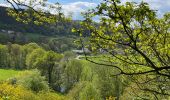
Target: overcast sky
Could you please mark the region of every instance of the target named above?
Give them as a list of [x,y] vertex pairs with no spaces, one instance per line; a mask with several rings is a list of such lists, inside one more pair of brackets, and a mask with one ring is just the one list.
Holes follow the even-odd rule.
[[[88,9],[96,7],[102,0],[48,0],[48,2],[53,3],[59,2],[62,6],[64,11],[64,13],[68,14],[66,13],[71,12],[74,14],[73,17],[75,19],[82,19],[81,14],[80,16],[80,12],[82,12]],[[166,12],[170,12],[170,0],[144,0],[142,1],[145,1],[149,3],[152,9],[158,10],[159,17],[160,16],[161,16]],[[3,2],[5,0],[0,0],[0,6],[8,6],[10,5]],[[142,0],[120,0],[123,2],[130,1],[141,2]]]

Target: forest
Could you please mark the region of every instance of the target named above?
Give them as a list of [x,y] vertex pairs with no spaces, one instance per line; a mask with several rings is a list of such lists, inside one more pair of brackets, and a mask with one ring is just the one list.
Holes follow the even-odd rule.
[[[48,3],[48,0],[30,0],[26,3],[21,0],[3,0],[7,3],[11,5],[11,7],[0,7],[0,100],[170,100],[170,13],[168,12],[161,16],[158,15],[158,11],[152,9],[148,3],[143,1],[139,2],[123,2],[123,0],[103,0],[95,7],[85,11],[81,15],[85,19],[81,20],[74,20],[71,15],[67,16],[64,14],[62,6],[60,3]],[[44,7],[50,7],[47,9],[52,9],[57,13],[53,14],[49,10],[40,9]],[[36,8],[37,4],[40,8]]]

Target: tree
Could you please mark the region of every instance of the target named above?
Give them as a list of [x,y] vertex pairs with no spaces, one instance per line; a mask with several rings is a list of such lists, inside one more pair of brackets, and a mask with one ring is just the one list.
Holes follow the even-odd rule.
[[53,80],[52,81],[54,74],[53,76],[54,68],[55,67],[57,67],[59,63],[62,58],[62,55],[56,53],[52,51],[48,51],[44,53],[44,55],[38,58],[35,64],[36,67],[41,71],[43,75],[45,75],[48,80],[49,85],[52,86]]
[[122,95],[123,87],[124,87],[122,83],[122,79],[123,81],[122,77],[118,76],[114,77],[111,77],[112,73],[115,73],[114,69],[113,69],[109,67],[102,66],[98,66],[96,65],[95,69],[94,69],[97,75],[97,78],[92,80],[96,80],[95,81],[93,84],[97,85],[96,86],[100,91],[101,96],[104,100],[107,97],[111,97],[109,96],[115,97],[119,100],[120,96]]
[[9,67],[7,63],[8,63],[7,60],[7,53],[8,51],[6,46],[4,45],[0,45],[0,67],[6,68],[4,67]]
[[41,49],[43,48],[40,48],[36,49],[27,55],[26,60],[27,61],[25,61],[28,69],[36,68],[37,67],[36,64],[38,60],[39,62],[38,58],[39,59],[45,54],[45,50]]
[[[164,17],[160,18],[156,16],[156,11],[150,9],[148,4],[144,2],[137,4],[133,2],[126,2],[125,4],[121,4],[120,0],[106,0],[97,7],[97,8],[90,11],[84,14],[85,20],[81,24],[81,29],[73,29],[73,31],[78,33],[83,37],[79,40],[83,48],[86,47],[91,46],[93,52],[97,54],[97,59],[91,58],[85,55],[87,60],[96,64],[103,65],[115,68],[117,71],[117,73],[114,73],[113,76],[121,75],[134,76],[138,76],[145,75],[141,78],[135,78],[135,82],[140,86],[142,82],[147,84],[149,81],[149,86],[140,87],[141,91],[142,90],[154,93],[155,94],[166,95],[170,95],[169,90],[164,87],[169,87],[170,77],[170,34],[169,30],[170,26],[170,14],[165,14]],[[101,21],[97,24],[91,19],[96,16],[99,16]],[[83,38],[87,36],[89,37],[89,42],[86,44],[84,44]],[[103,50],[106,54],[100,54]],[[152,85],[155,81],[157,85]],[[134,77],[130,79],[134,81]]]
[[[17,21],[25,23],[25,24],[32,23],[39,25],[42,25],[44,23],[53,23],[57,20],[55,15],[50,15],[50,10],[43,10],[43,7],[47,7],[49,9],[58,10],[62,10],[57,8],[56,9],[55,5],[51,5],[46,3],[47,0],[29,0],[29,2],[21,0],[3,0],[5,1],[11,5],[12,7],[12,9],[8,9],[8,14],[14,17]],[[59,7],[58,5],[57,7]],[[59,15],[58,13],[57,15]]]
[[63,73],[62,78],[63,76],[62,80],[63,78],[63,84],[64,92],[68,92],[69,90],[73,88],[74,85],[80,81],[82,73],[83,67],[83,63],[81,61],[74,59],[70,60],[66,60],[68,61],[64,62],[63,66],[62,66],[64,70]]
[[[38,44],[34,43],[28,43],[30,44],[26,44],[22,46],[22,61],[23,63],[22,68],[23,66],[26,70],[26,68],[30,68],[34,66],[30,66],[30,64],[28,64],[29,60],[28,62],[28,58],[32,53],[32,52],[40,48],[41,48]],[[32,63],[33,63],[33,62],[32,61]]]
[[[67,22],[70,21],[70,18],[66,18],[63,12],[62,11],[62,6],[58,2],[54,4],[51,4],[47,2],[49,0],[29,0],[29,3],[28,1],[20,0],[3,0],[5,1],[11,5],[12,9],[10,8],[7,10],[9,15],[13,17],[18,21],[23,23],[33,25],[33,24],[47,26],[51,25],[51,27],[56,27],[55,26],[56,24],[58,29],[62,24],[62,29],[64,25],[63,22]],[[43,27],[43,28],[47,28],[46,30],[48,29],[47,27]],[[54,28],[50,28],[52,29]],[[45,31],[44,29],[43,31]]]
[[22,63],[21,58],[22,60],[21,50],[21,46],[17,44],[8,44],[7,46],[9,55],[8,56],[8,60],[10,65],[8,66],[10,67],[18,69],[21,69],[22,67]]
[[35,50],[36,49],[41,48],[38,44],[34,43],[28,43],[30,44],[25,44],[23,47],[24,50],[26,54],[28,54]]
[[16,77],[10,79],[11,83],[14,81],[15,81],[16,85],[20,85],[24,87],[37,93],[40,92],[44,91],[48,92],[49,91],[49,87],[47,81],[45,81],[45,77],[40,75],[42,74],[37,70],[32,70],[30,71],[24,71],[20,73],[18,74],[20,75],[14,76]]
[[74,52],[70,51],[66,51],[65,53],[64,51],[64,56],[63,60],[68,62],[70,60],[76,58],[76,54]]
[[96,85],[94,85],[90,82],[86,81],[82,81],[82,82],[77,83],[73,89],[69,91],[67,98],[69,98],[71,100],[94,100],[92,99],[98,100],[102,100],[102,98],[101,98],[99,90],[94,86]]

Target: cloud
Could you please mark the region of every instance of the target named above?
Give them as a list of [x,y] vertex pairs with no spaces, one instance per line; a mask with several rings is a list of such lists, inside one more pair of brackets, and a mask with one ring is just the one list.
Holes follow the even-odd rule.
[[169,10],[170,8],[170,1],[168,0],[122,0],[123,3],[126,3],[124,2],[130,1],[131,3],[131,1],[139,3],[142,1],[146,2],[150,5],[151,9],[156,10],[157,10],[157,13],[159,17],[163,16],[164,13],[169,12],[170,12]]
[[[32,6],[32,7],[39,4],[43,2],[43,0],[9,0],[9,2],[6,1],[0,1],[0,6],[3,6],[3,7],[12,7],[12,5],[11,4],[13,4],[16,8],[19,7],[16,5],[16,3],[21,3],[21,4],[29,5]],[[22,6],[20,6],[22,8]],[[9,3],[9,2],[11,2]],[[12,3],[10,4],[10,3]]]
[[161,17],[165,14],[163,13],[170,12],[169,10],[170,8],[170,1],[168,0],[163,0],[165,1],[161,0],[145,0],[143,1],[148,2],[152,9],[159,11],[157,13],[159,17]]
[[[64,4],[62,5],[63,11],[65,14],[66,15],[70,15],[68,14],[73,13],[73,19],[82,19],[82,16],[80,14],[88,9],[96,7],[98,3],[88,2],[79,1],[77,2],[70,3]],[[158,16],[162,16],[165,12],[169,12],[170,6],[170,1],[168,0],[163,0],[165,1],[159,0],[144,0],[142,1],[148,2],[151,8],[155,10],[158,10]],[[50,12],[54,13],[57,11],[48,8],[48,7],[37,6],[36,8],[40,8],[46,10],[46,11],[50,10]],[[0,1],[0,6],[10,7],[12,6],[8,3],[1,3]],[[122,0],[122,2],[133,1],[139,3],[143,0]],[[28,4],[30,0],[19,0]],[[54,5],[54,4],[47,1],[46,4],[49,5]],[[34,0],[37,2],[34,2],[34,4],[38,2],[44,1],[42,0]]]
[[0,6],[5,7],[11,7],[11,5],[9,4],[4,3],[0,3]]
[[[43,0],[15,0],[15,2],[19,3],[23,3],[28,4],[32,2],[32,3],[36,3],[43,2]],[[11,2],[13,2],[13,0],[8,0]]]
[[67,15],[69,15],[69,13],[73,13],[73,19],[79,19],[80,18],[81,19],[82,18],[80,14],[82,13],[80,12],[84,12],[89,9],[96,7],[98,5],[96,3],[84,2],[73,2],[75,3],[71,3],[63,5],[62,5],[64,13]]
[[[95,3],[89,2],[85,2],[79,1],[77,2],[76,2],[64,4],[62,6],[64,14],[67,16],[72,13],[73,19],[82,19],[81,12],[83,12],[87,10],[88,9],[90,9],[95,7],[98,5]],[[54,14],[56,13],[56,10],[52,9],[51,10],[49,6],[51,5],[56,6],[52,3],[48,2],[46,2],[47,7],[43,7],[39,5],[35,6],[36,9],[42,9],[46,11],[49,11]],[[8,7],[12,7],[11,6],[10,4],[6,2],[7,3],[1,3],[0,6]],[[24,3],[25,4],[29,4],[30,2],[30,0],[19,0],[19,1]],[[34,4],[37,3],[37,4],[43,0],[38,0],[38,1],[36,0],[32,0],[37,2],[34,2]]]

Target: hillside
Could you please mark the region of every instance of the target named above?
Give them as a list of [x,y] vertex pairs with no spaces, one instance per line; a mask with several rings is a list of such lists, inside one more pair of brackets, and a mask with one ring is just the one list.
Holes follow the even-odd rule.
[[74,43],[74,41],[76,38],[75,34],[72,33],[71,30],[74,27],[78,27],[79,25],[79,21],[61,22],[56,23],[56,25],[44,25],[38,26],[34,24],[26,24],[19,22],[16,21],[15,18],[12,17],[7,14],[6,7],[0,7],[0,43],[3,44],[13,43],[18,44],[24,44],[32,42],[34,42],[40,45],[46,49],[55,51],[59,52],[63,52],[69,50],[76,49],[76,47]]
[[33,33],[47,35],[68,35],[72,34],[71,30],[73,26],[74,27],[80,26],[78,24],[79,21],[74,21],[62,23],[63,22],[58,22],[57,24],[52,26],[53,25],[49,26],[49,25],[47,26],[43,25],[39,26],[32,24],[28,24],[28,25],[18,22],[12,17],[8,15],[6,9],[8,8],[4,7],[1,7],[0,5],[0,31],[5,30],[10,30],[18,32],[27,33]]

